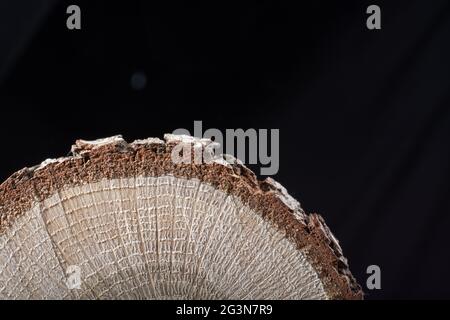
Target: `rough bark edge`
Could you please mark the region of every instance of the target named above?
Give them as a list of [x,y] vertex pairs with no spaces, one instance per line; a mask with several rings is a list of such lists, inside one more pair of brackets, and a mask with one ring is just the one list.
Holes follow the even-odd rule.
[[47,198],[62,188],[108,179],[123,178],[140,175],[155,176],[172,175],[176,177],[195,178],[210,184],[223,191],[239,197],[243,202],[284,233],[306,256],[318,274],[330,299],[363,299],[363,291],[352,275],[338,242],[326,225],[322,217],[317,214],[305,214],[298,202],[288,195],[285,189],[271,178],[259,181],[253,172],[231,156],[226,156],[230,163],[221,158],[207,164],[175,164],[171,159],[171,153],[175,145],[180,142],[206,146],[211,141],[179,136],[165,135],[165,141],[157,139],[138,140],[129,144],[119,136],[90,142],[78,140],[72,148],[72,156],[44,161],[41,165],[30,168],[25,168],[15,173],[0,185],[0,235],[11,225],[18,214],[22,214],[34,204]]

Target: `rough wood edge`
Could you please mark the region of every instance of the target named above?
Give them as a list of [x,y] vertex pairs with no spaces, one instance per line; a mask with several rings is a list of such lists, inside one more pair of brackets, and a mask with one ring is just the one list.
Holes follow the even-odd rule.
[[336,239],[330,231],[319,214],[306,214],[296,200],[292,198],[282,186],[271,178],[259,181],[253,172],[231,156],[226,156],[227,162],[221,157],[208,164],[174,164],[170,157],[172,149],[178,142],[206,145],[211,142],[207,140],[201,140],[189,137],[166,135],[164,141],[154,138],[128,143],[119,136],[93,141],[78,140],[72,148],[72,156],[45,161],[40,165],[18,171],[0,185],[0,235],[11,225],[18,214],[22,214],[34,204],[49,197],[61,188],[109,179],[122,178],[141,175],[152,176],[172,175],[176,177],[195,178],[210,184],[223,191],[237,196],[246,204],[260,214],[267,221],[283,232],[307,257],[320,277],[328,296],[332,299],[362,299],[364,294],[349,269],[348,264]]

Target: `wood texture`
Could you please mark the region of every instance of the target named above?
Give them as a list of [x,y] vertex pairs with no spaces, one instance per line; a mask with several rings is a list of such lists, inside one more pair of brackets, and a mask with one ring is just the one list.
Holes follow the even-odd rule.
[[[0,187],[1,228],[0,239],[0,298],[9,299],[302,299],[362,298],[362,293],[348,270],[337,241],[318,217],[306,215],[296,201],[289,196],[282,186],[270,179],[264,183],[254,184],[245,167],[224,164],[198,165],[206,171],[190,171],[185,167],[175,166],[170,171],[167,157],[159,158],[161,154],[167,155],[175,138],[171,137],[165,142],[153,139],[127,144],[120,137],[88,143],[80,140],[73,148],[74,157],[48,161],[41,165],[18,173]],[[67,285],[67,271],[72,265],[80,268],[80,289],[70,289]],[[230,178],[238,173],[235,188],[255,188],[246,193],[225,187],[224,177]],[[152,158],[138,157],[141,147],[152,153]],[[154,164],[152,170],[138,170],[137,163],[142,167],[150,161]],[[286,211],[291,220],[277,220]],[[307,228],[312,237],[303,236],[302,230]],[[32,197],[22,190],[34,190]],[[67,168],[76,168],[76,174]],[[166,168],[157,162],[164,161]],[[214,175],[222,178],[216,181]],[[96,160],[103,165],[95,165]]]

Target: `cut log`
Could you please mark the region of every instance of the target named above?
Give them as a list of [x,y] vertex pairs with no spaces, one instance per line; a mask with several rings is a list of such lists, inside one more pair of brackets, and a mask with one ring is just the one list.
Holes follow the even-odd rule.
[[[249,169],[237,161],[230,163],[219,158],[209,163],[173,163],[170,153],[178,142],[208,145],[206,140],[167,135],[164,141],[157,139],[140,140],[129,144],[119,136],[90,142],[81,140],[76,142],[69,157],[46,161],[38,166],[24,169],[14,174],[0,186],[0,298],[7,299],[362,299],[363,293],[350,272],[340,246],[319,215],[306,213],[280,184],[269,178],[259,181]],[[69,285],[73,275],[81,281],[74,287]]]

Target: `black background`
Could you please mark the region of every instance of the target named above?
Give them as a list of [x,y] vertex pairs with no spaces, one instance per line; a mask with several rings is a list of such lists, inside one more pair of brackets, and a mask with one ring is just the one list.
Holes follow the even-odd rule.
[[[353,272],[361,284],[365,285],[367,265],[378,264],[382,272],[382,290],[366,292],[366,298],[450,298],[450,257],[448,236],[450,225],[450,152],[450,4],[447,0],[419,1],[303,1],[283,3],[278,1],[227,2],[221,1],[188,2],[184,3],[143,1],[3,1],[0,5],[0,91],[2,154],[0,161],[0,179],[4,180],[17,169],[39,163],[46,158],[66,155],[77,138],[93,139],[121,133],[127,140],[162,135],[177,128],[193,129],[193,120],[203,120],[203,128],[280,128],[280,171],[275,177],[299,200],[306,211],[321,213],[339,240]],[[73,2],[82,8],[82,30],[70,32],[66,27],[66,7]],[[382,12],[382,30],[369,31],[366,27],[366,7],[371,4],[380,5]],[[133,90],[129,80],[136,71],[147,75],[147,86],[142,90]]]

